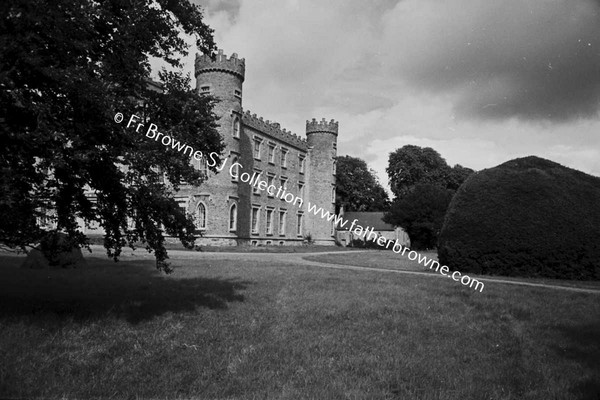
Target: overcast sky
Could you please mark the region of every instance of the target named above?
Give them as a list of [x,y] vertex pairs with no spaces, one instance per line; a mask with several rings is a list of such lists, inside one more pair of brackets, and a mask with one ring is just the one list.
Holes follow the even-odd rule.
[[[459,164],[478,170],[492,167],[515,157],[537,155],[600,177],[600,0],[372,0],[368,1],[350,0],[194,0],[204,9],[206,21],[214,30],[217,44],[226,54],[237,53],[246,60],[243,107],[304,136],[306,119],[325,117],[339,121],[338,154],[360,157],[376,170],[381,181],[387,185],[385,170],[390,152],[406,144],[433,147],[452,165]],[[188,70],[192,70],[193,57],[189,58]]]

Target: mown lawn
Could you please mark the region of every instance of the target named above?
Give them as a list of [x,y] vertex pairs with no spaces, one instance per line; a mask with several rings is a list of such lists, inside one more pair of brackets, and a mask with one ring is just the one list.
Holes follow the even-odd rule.
[[335,270],[255,260],[203,260],[200,252],[198,260],[172,258],[176,272],[168,277],[156,271],[151,260],[126,257],[118,265],[100,258],[89,258],[89,268],[81,270],[19,270],[20,259],[0,256],[0,397],[95,398],[300,399],[598,399],[600,395],[600,295],[488,284],[482,294],[443,279],[373,272]]
[[[391,251],[381,250],[372,250],[365,252],[358,252],[354,254],[327,254],[306,256],[307,260],[343,265],[348,265],[375,268],[410,271],[423,272],[434,274],[440,274],[434,270],[422,265],[417,262],[409,260],[406,255],[397,254]],[[501,276],[485,275],[478,275],[484,278],[495,278],[504,280],[521,281],[560,286],[576,287],[580,288],[600,290],[600,281],[582,281],[566,280],[546,278],[518,278]],[[432,260],[437,260],[437,253],[434,251],[419,251],[419,254],[427,257]],[[490,283],[485,282],[485,289]],[[479,277],[476,275],[467,274],[473,277]]]

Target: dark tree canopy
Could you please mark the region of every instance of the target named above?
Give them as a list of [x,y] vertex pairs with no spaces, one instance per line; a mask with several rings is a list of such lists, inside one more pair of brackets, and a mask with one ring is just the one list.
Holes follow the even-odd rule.
[[[176,69],[181,67],[178,59],[188,51],[180,32],[195,35],[199,50],[210,55],[215,48],[211,29],[203,23],[201,10],[186,0],[8,0],[0,3],[0,140],[4,147],[0,159],[0,242],[6,246],[25,249],[49,234],[41,222],[51,209],[55,228],[50,231],[64,231],[79,244],[86,245],[86,237],[77,229],[76,218],[97,222],[106,230],[105,242],[109,255],[117,258],[123,246],[140,241],[156,255],[158,267],[168,271],[167,256],[164,246],[164,233],[178,237],[187,246],[193,246],[194,227],[191,217],[184,215],[172,198],[174,188],[158,183],[157,167],[165,173],[170,182],[186,181],[197,184],[203,179],[191,165],[189,157],[146,138],[143,133],[114,122],[113,117],[118,110],[127,118],[133,113],[157,125],[161,131],[205,153],[223,151],[223,143],[216,129],[216,118],[212,111],[214,99],[200,96],[190,88],[190,81],[178,72],[161,74],[165,92],[159,93],[148,89],[150,55],[163,59]],[[97,200],[93,202],[84,194],[91,191]]]
[[395,196],[401,197],[410,192],[411,188],[418,184],[434,184],[449,189],[456,190],[473,171],[457,164],[452,168],[447,164],[445,159],[434,149],[427,147],[423,148],[415,145],[406,145],[389,154],[389,166],[386,170],[389,177],[391,189]]
[[428,147],[424,148],[412,145],[406,145],[390,154],[387,171],[390,179],[390,185],[396,197],[390,208],[390,212],[385,215],[386,222],[404,227],[410,237],[413,247],[423,249],[436,248],[439,234],[447,208],[454,193],[474,171],[458,164],[451,168],[436,150]]
[[346,211],[386,211],[389,205],[389,201],[388,194],[379,182],[374,171],[369,169],[365,161],[359,158],[348,156],[341,156],[336,158],[336,210],[343,206]]
[[441,263],[460,271],[483,274],[571,279],[600,279],[600,179],[537,157],[525,157],[473,174],[458,191],[450,204],[444,224],[440,234],[438,253]]
[[402,226],[409,236],[411,240],[411,247],[417,249],[430,249],[436,247],[439,233],[443,223],[446,211],[454,193],[452,190],[443,188],[438,185],[428,184],[417,184],[403,198],[397,198],[393,201],[389,212],[385,213],[383,221],[396,225]]

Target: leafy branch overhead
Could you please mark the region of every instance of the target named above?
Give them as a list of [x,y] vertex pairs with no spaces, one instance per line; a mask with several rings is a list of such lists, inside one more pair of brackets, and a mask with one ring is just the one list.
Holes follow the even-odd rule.
[[[140,241],[156,254],[158,267],[168,270],[163,232],[178,237],[187,246],[193,246],[194,228],[193,221],[178,208],[171,190],[158,182],[157,170],[164,172],[170,182],[187,181],[198,185],[203,179],[191,165],[189,158],[145,139],[143,134],[114,123],[112,118],[117,110],[127,115],[135,113],[160,126],[161,130],[205,153],[222,152],[224,145],[216,129],[216,117],[212,111],[215,99],[199,96],[190,86],[190,80],[182,75],[180,57],[189,52],[181,33],[195,36],[198,50],[211,55],[215,47],[211,29],[204,23],[201,9],[185,0],[84,1],[13,0],[0,3],[0,123],[0,139],[5,147],[0,157],[0,210],[0,243],[13,248],[25,248],[40,241],[49,231],[39,222],[50,215],[57,231],[63,231],[83,245],[87,238],[78,230],[77,219],[99,223],[106,231],[105,244],[110,255],[116,258],[124,245]],[[151,56],[160,58],[175,68],[175,72],[161,74],[163,93],[148,89]]]

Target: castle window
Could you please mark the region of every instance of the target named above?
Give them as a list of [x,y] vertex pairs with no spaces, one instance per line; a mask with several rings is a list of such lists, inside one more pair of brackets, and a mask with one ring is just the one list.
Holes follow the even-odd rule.
[[[280,180],[280,185],[282,189],[287,190],[287,184],[288,178],[286,177],[281,177]],[[282,197],[281,200],[284,200]]]
[[275,195],[275,191],[273,190],[269,190],[269,186],[275,186],[273,185],[275,176],[273,175],[268,175],[267,178],[267,188],[266,190],[269,197],[273,197]]
[[202,86],[200,91],[202,95],[203,94],[210,94],[210,86]]
[[233,203],[230,208],[229,213],[229,231],[236,231],[237,227],[237,204]]
[[303,182],[299,182],[298,185],[298,189],[299,197],[304,198],[304,184]]
[[287,158],[288,150],[283,148],[281,150],[281,167],[283,168],[287,168]]
[[336,162],[334,159],[332,167],[332,172],[334,176],[336,173]]
[[[261,192],[258,186],[259,185],[254,185],[252,191],[252,193],[256,195],[260,195],[260,191]],[[258,177],[258,179],[260,179],[260,175],[262,172],[261,170],[255,169],[254,171]]]
[[234,118],[233,127],[233,137],[235,138],[239,138],[240,136],[240,121],[238,117],[236,117]]
[[331,236],[334,236],[335,234],[335,223],[333,220],[331,223],[331,233],[330,231]]
[[299,156],[299,171],[300,173],[304,173],[305,171],[305,156],[301,154]]
[[275,144],[269,144],[268,155],[268,162],[272,164],[276,163],[275,162]]
[[332,200],[331,198],[332,203],[335,203],[336,199],[336,194],[335,187],[333,187],[332,190]]
[[266,212],[266,232],[268,235],[272,235],[273,233],[273,218],[274,210],[272,209],[267,209]]
[[206,207],[204,203],[200,202],[197,207],[196,214],[196,224],[198,229],[202,230],[206,229]]
[[240,99],[241,99],[242,94],[240,90],[236,89],[234,91],[234,96]]
[[297,234],[298,236],[302,236],[303,228],[303,213],[298,213],[297,216]]
[[251,230],[253,234],[258,234],[259,232],[259,218],[260,206],[253,206],[252,210],[251,219]]
[[232,172],[231,174],[233,183],[234,182],[238,182],[239,180],[239,169],[240,165],[235,163],[239,162],[238,161],[238,157],[236,155],[233,159],[232,166]]
[[178,206],[185,215],[187,212],[187,203],[185,199],[178,199],[177,202]]
[[278,231],[279,235],[285,235],[286,221],[286,216],[287,212],[284,210],[280,210],[279,213],[279,227]]
[[254,141],[254,158],[258,160],[262,159],[261,158],[261,148],[262,140],[259,138],[255,138]]

